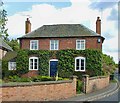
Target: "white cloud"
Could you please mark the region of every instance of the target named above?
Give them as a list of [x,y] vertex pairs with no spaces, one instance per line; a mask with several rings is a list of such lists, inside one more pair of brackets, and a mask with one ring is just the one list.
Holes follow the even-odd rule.
[[[77,2],[80,0],[71,0],[72,4],[70,7],[63,8],[61,9],[57,9],[52,5],[45,4],[37,5],[33,5],[31,10],[22,12],[8,17],[8,22],[7,26],[9,30],[8,31],[9,34],[11,38],[17,38],[22,36],[23,34],[24,36],[25,28],[25,21],[27,17],[20,14],[29,15],[33,17],[31,18],[30,19],[30,20],[32,24],[32,30],[34,30],[43,25],[50,24],[62,24],[71,23],[75,23],[79,24],[79,23],[84,25],[95,31],[96,25],[96,20],[97,16],[101,16],[101,14],[99,11],[90,9],[89,6],[90,2],[91,3],[89,0],[85,0],[85,2]],[[118,40],[117,32],[117,28],[115,28],[115,21],[108,21],[107,18],[109,16],[112,9],[109,8],[104,11],[102,17],[102,30],[103,36],[105,35],[106,37],[105,33],[109,33],[108,34],[107,36],[111,35],[115,38],[110,38],[105,40],[103,47],[103,52],[109,54],[114,57],[116,62],[118,57],[116,54],[118,53],[116,52],[110,52],[110,51],[118,49],[117,46],[118,43],[117,38]],[[114,42],[115,41],[117,42]],[[111,47],[112,46],[114,47]]]

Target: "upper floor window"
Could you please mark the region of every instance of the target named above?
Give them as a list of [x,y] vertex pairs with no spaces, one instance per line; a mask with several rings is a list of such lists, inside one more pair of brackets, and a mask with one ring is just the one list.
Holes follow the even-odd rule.
[[38,50],[38,40],[30,40],[30,50]]
[[85,50],[85,40],[76,40],[76,50]]
[[58,50],[59,48],[59,41],[57,40],[50,40],[50,50]]
[[85,57],[76,57],[75,60],[75,71],[85,71]]
[[29,70],[38,70],[38,57],[30,57],[29,60]]
[[8,62],[9,71],[10,70],[16,70],[16,62]]

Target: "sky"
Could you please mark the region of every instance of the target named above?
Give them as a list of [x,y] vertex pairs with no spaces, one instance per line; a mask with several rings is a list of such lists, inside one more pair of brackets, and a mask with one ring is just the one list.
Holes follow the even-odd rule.
[[94,31],[96,31],[96,20],[98,16],[101,18],[101,22],[102,36],[105,37],[105,40],[103,44],[103,53],[109,55],[113,58],[116,63],[118,62],[118,50],[119,52],[118,47],[118,0],[107,0],[103,2],[102,1],[104,0],[34,0],[34,2],[31,0],[17,0],[17,3],[16,0],[3,0],[4,4],[3,8],[7,11],[8,20],[7,25],[9,36],[10,39],[14,38],[14,39],[22,36],[25,35],[25,21],[28,16],[32,24],[32,31],[42,26],[42,25],[63,24],[82,24]]

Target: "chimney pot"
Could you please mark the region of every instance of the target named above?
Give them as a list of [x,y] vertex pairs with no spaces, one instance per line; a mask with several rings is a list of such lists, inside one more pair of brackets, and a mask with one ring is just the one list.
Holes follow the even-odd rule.
[[97,17],[97,20],[100,20],[100,17]]
[[29,33],[30,31],[31,33],[31,24],[29,18],[27,18],[27,20],[25,22],[25,34]]
[[29,21],[29,18],[27,18],[27,21]]

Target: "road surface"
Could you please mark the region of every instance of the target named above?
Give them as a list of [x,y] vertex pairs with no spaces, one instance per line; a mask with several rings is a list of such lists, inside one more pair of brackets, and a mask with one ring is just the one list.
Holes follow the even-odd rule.
[[[117,92],[110,96],[103,98],[99,100],[96,101],[117,101],[115,102],[119,103],[120,102],[120,88]],[[116,79],[117,77],[119,81],[119,85],[120,85],[120,73],[119,75],[117,70],[116,70],[114,75]],[[105,102],[103,102],[103,103],[104,103]],[[120,87],[120,86],[119,86],[119,87]],[[119,101],[119,102],[118,102],[118,101]]]

